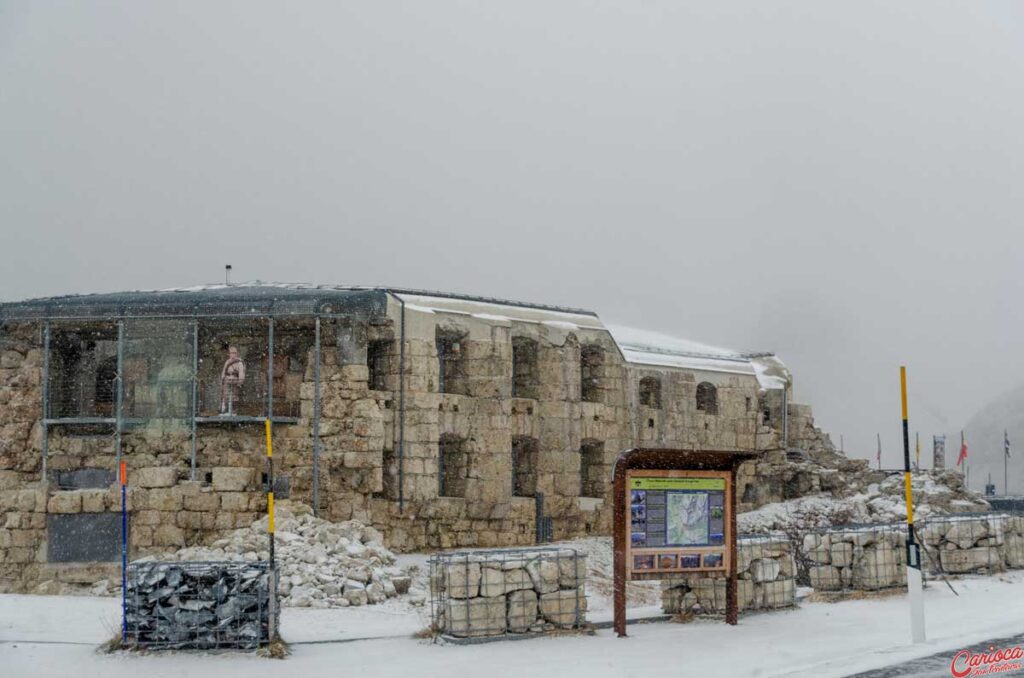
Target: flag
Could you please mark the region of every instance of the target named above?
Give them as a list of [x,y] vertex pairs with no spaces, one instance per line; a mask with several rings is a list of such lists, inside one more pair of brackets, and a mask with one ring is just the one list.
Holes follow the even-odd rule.
[[957,460],[956,465],[959,466],[966,461],[968,454],[968,446],[965,439],[962,434],[962,443],[960,452]]
[[1004,428],[1004,449],[1005,457],[1008,458],[1011,456],[1011,449],[1010,442],[1008,438],[1008,433]]

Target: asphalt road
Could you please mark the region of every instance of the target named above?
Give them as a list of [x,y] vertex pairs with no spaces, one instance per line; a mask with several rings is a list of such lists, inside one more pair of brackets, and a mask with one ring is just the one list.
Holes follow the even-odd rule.
[[[951,661],[959,649],[940,653],[927,657],[866,672],[852,674],[846,678],[953,678],[950,669]],[[1018,646],[1024,647],[1024,633],[1014,636],[987,640],[961,649],[968,649],[973,653],[987,652],[991,646],[997,649]],[[1020,671],[1007,671],[988,674],[994,676],[1024,676],[1024,670]]]

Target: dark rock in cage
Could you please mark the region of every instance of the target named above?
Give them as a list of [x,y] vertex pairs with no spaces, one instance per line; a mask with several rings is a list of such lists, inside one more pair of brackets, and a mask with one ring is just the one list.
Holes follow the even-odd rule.
[[132,563],[128,569],[127,607],[128,645],[164,649],[208,649],[224,647],[252,649],[266,643],[269,637],[271,572],[268,562],[163,562],[149,561]]

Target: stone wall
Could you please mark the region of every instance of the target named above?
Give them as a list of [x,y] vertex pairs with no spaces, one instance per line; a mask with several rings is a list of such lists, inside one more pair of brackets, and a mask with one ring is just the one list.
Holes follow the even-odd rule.
[[[608,494],[614,460],[622,450],[638,445],[716,450],[771,450],[778,446],[779,431],[763,422],[758,381],[750,375],[628,365],[605,330],[408,310],[406,322],[404,373],[399,368],[398,307],[393,304],[385,317],[366,323],[324,318],[322,331],[319,496],[320,515],[335,521],[355,519],[378,527],[394,550],[531,545],[535,539],[535,498],[513,496],[512,438],[523,437],[536,441],[535,488],[543,494],[556,539],[610,533],[611,507]],[[0,539],[0,588],[25,590],[52,577],[46,545],[46,515],[119,511],[118,486],[73,490],[60,489],[54,479],[57,473],[92,469],[117,470],[113,426],[49,425],[47,473],[43,478],[42,374],[43,356],[41,323],[7,323],[0,330]],[[265,510],[263,425],[221,422],[213,418],[196,425],[196,470],[192,475],[190,427],[179,420],[135,423],[122,433],[122,453],[128,467],[132,557],[210,541],[251,522]],[[313,499],[315,361],[310,347],[298,391],[298,421],[274,425],[275,467],[289,481],[291,498],[310,504]],[[743,466],[740,487],[748,507],[780,499],[785,493],[785,481],[769,481],[757,493],[744,490],[786,472],[786,459],[775,456]],[[467,458],[464,496],[439,497],[439,445],[443,438],[459,441]],[[461,370],[456,393],[438,393],[440,364],[436,340],[439,330],[460,336]],[[513,397],[512,340],[536,342],[529,398]],[[371,389],[367,353],[368,342],[386,342],[391,351],[379,359],[374,384],[385,390]],[[717,412],[698,411],[695,392],[702,381],[717,389]],[[639,381],[648,376],[660,381],[660,399],[640,403]],[[588,357],[589,401],[582,400],[581,357],[586,348]],[[399,384],[404,382],[404,431],[401,425]],[[74,578],[74,565],[61,565],[63,576]],[[84,574],[105,565],[82,564]]]
[[431,561],[431,591],[434,629],[440,634],[456,637],[475,637],[500,636],[510,633],[541,633],[579,627],[585,623],[586,599],[585,590],[586,556],[573,549],[553,548],[548,549],[483,552],[459,552],[435,555]]
[[[791,542],[784,536],[760,537],[739,537],[737,544],[738,601],[739,611],[767,610],[795,606],[795,579],[796,571]],[[662,607],[666,614],[692,613],[703,614],[724,614],[726,610],[726,578],[722,576],[711,576],[707,573],[695,573],[691,575],[675,575],[662,581]]]
[[[614,460],[622,450],[639,445],[693,449],[768,449],[778,441],[778,432],[762,423],[757,409],[758,383],[753,376],[644,367],[626,364],[607,331],[431,313],[409,312],[406,321],[406,408],[404,478],[405,515],[399,513],[395,493],[370,499],[373,523],[386,527],[390,545],[399,549],[526,545],[534,542],[534,499],[513,496],[512,438],[525,437],[537,441],[536,489],[545,495],[545,513],[552,518],[555,539],[610,532],[611,507],[607,496]],[[462,441],[470,469],[464,498],[438,496],[438,443],[444,435]],[[459,394],[437,392],[439,364],[435,335],[458,336],[467,378],[460,383]],[[530,371],[541,377],[530,389],[535,398],[513,397],[512,340],[534,342],[536,366]],[[593,471],[604,479],[600,493],[584,488],[581,447],[600,446],[600,463]],[[717,386],[718,414],[707,414],[696,409],[696,388],[704,380]],[[661,382],[660,408],[639,403],[639,379],[656,376]],[[586,375],[597,381],[589,402],[582,399],[581,356],[585,350],[591,362]],[[392,458],[398,442],[397,415],[385,424],[386,457]],[[397,460],[384,471],[384,486],[397,486]]]

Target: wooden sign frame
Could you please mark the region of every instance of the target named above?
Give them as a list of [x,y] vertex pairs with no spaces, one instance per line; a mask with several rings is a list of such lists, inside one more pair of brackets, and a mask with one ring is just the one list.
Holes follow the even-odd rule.
[[[667,449],[634,448],[621,453],[615,463],[613,476],[614,628],[619,637],[626,637],[626,583],[633,574],[626,558],[631,556],[630,540],[631,518],[628,480],[632,477],[698,478],[721,477],[726,479],[725,494],[726,517],[724,543],[713,550],[723,552],[724,567],[711,570],[703,568],[674,571],[653,572],[656,578],[691,572],[723,572],[726,576],[726,622],[734,626],[738,621],[738,584],[736,568],[736,471],[741,463],[758,456],[759,452],[727,451],[703,451]],[[670,547],[679,551],[697,551],[699,548]]]

